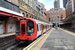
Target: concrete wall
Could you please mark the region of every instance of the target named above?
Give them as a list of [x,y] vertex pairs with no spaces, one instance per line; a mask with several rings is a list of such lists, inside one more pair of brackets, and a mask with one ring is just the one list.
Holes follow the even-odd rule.
[[15,18],[13,18],[9,20],[8,23],[8,33],[15,32],[15,28],[16,30],[15,25],[17,23],[15,23],[17,19]]
[[9,22],[8,27],[8,33],[16,32],[15,31],[15,24],[10,24]]
[[5,32],[5,22],[4,21],[0,21],[0,34],[6,33]]

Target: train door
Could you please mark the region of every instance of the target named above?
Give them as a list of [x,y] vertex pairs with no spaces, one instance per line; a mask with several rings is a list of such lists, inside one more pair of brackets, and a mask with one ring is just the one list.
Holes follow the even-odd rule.
[[46,26],[46,33],[47,31],[47,24]]
[[44,28],[43,24],[41,24],[42,26],[42,36],[43,34]]
[[24,21],[25,22],[20,22],[20,34],[22,39],[25,39],[26,37],[26,22]]
[[4,24],[0,23],[0,34],[3,34],[3,25]]

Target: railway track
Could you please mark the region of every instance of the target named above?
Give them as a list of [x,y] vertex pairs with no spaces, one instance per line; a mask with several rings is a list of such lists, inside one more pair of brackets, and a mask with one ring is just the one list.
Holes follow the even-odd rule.
[[[32,42],[30,43],[24,42],[16,43],[14,42],[10,44],[10,45],[5,47],[2,49],[0,50],[22,50],[27,47],[31,44],[32,44],[40,38],[41,36],[40,37],[36,39]],[[7,43],[7,45],[8,45],[8,44]]]
[[[10,46],[11,47],[5,48],[5,50],[23,50],[23,48],[27,47],[30,43],[26,43],[26,42],[20,42],[19,44],[14,43],[13,45]],[[33,43],[31,42],[31,43]]]
[[41,37],[43,36],[40,36],[40,37],[36,39],[32,42],[31,43],[23,42],[18,43],[20,44],[16,43],[18,44],[15,43],[9,47],[5,48],[5,50],[21,50],[26,49],[34,43]]
[[[14,44],[16,42],[12,40],[12,43],[11,40],[9,44],[9,42],[5,43],[7,42],[2,43],[2,45],[0,45],[0,50],[4,50],[8,47]],[[4,44],[4,45],[3,46],[3,44]]]
[[13,44],[9,47],[4,48],[3,50],[22,50],[31,44],[35,42],[38,38],[37,39],[29,43],[25,42],[15,43]]

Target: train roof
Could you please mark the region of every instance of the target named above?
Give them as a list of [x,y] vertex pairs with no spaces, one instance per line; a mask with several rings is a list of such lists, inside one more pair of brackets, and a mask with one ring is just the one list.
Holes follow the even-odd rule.
[[[35,19],[29,18],[24,18],[27,19],[32,20],[36,22],[38,24],[42,24],[53,25],[52,23],[48,23],[40,21]],[[18,20],[19,20],[19,19],[18,18]]]
[[43,24],[52,25],[52,23],[48,24],[50,23],[47,23],[34,19],[37,24]]

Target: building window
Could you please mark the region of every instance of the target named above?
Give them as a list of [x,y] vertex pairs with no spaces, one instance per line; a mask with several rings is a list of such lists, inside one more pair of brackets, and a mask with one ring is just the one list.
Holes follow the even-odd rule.
[[59,10],[58,12],[58,17],[59,15]]
[[52,14],[52,18],[53,16],[53,10],[51,14]]
[[62,12],[61,10],[61,14],[62,16]]
[[23,1],[24,1],[25,0],[23,0]]
[[26,4],[27,2],[27,0],[26,0]]
[[28,5],[30,5],[30,0],[28,0]]
[[56,15],[56,10],[55,12],[55,17]]
[[53,16],[52,19],[53,21]]
[[32,4],[31,2],[31,6],[32,8]]
[[44,13],[46,16],[48,15],[44,12]]
[[49,15],[50,18],[50,13],[48,13]]

